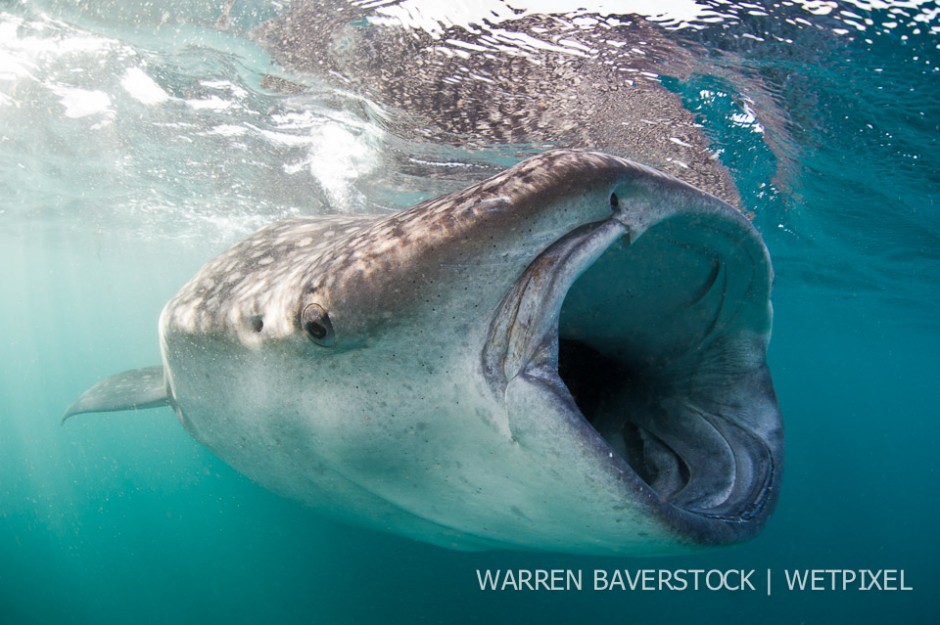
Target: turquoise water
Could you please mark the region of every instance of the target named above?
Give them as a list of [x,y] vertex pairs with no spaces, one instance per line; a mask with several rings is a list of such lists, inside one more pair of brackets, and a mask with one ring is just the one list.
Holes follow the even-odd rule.
[[[58,418],[75,396],[104,375],[159,362],[155,320],[164,303],[207,259],[265,223],[290,215],[394,210],[479,178],[542,146],[485,145],[465,150],[394,129],[389,107],[326,77],[302,75],[277,63],[252,33],[284,8],[278,3],[231,2],[226,21],[216,2],[0,2],[0,560],[0,623],[184,623],[713,622],[742,619],[770,623],[870,622],[935,623],[940,615],[937,442],[940,438],[940,114],[940,17],[933,2],[669,3],[651,16],[693,59],[657,79],[695,114],[771,250],[776,270],[774,333],[769,358],[786,425],[787,464],[780,502],[766,529],[750,543],[689,556],[631,560],[504,552],[460,553],[334,524],[249,482],[187,436],[169,410],[86,416],[61,427]],[[754,569],[761,578],[757,592],[480,591],[477,569]],[[787,591],[785,569],[902,569],[911,591]],[[303,91],[274,89],[266,75],[302,84]],[[769,568],[775,577],[770,597],[761,581]],[[376,12],[396,3],[369,3]]]

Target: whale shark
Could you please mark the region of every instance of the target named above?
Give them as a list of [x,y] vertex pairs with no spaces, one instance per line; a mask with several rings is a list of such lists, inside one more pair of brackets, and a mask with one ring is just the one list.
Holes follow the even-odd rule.
[[509,549],[593,554],[669,554],[750,539],[764,526],[776,502],[783,464],[782,420],[766,358],[772,323],[770,256],[756,229],[736,208],[669,175],[614,155],[574,150],[543,152],[468,188],[388,215],[296,217],[264,227],[205,265],[164,307],[158,322],[162,365],[115,374],[89,389],[66,410],[65,420],[77,414],[170,406],[188,433],[233,467],[261,485],[344,521],[459,550]]

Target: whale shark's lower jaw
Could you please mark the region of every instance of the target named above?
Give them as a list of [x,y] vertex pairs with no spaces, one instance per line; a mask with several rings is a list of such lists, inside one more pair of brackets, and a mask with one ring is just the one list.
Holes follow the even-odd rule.
[[[580,424],[574,445],[595,456],[623,485],[625,499],[648,502],[650,511],[678,534],[677,541],[697,545],[726,544],[750,538],[762,528],[774,505],[782,467],[782,421],[765,359],[771,320],[769,298],[770,269],[763,244],[744,219],[717,219],[678,214],[638,234],[630,229],[629,219],[615,215],[608,221],[583,227],[552,245],[533,263],[504,300],[484,353],[484,371],[497,394],[524,376],[561,412]],[[550,420],[550,416],[513,419],[525,406],[510,406],[510,425]]]

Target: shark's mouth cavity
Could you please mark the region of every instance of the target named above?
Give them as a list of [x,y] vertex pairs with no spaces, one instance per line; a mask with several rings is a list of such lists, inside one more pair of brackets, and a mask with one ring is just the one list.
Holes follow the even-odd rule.
[[[617,454],[663,499],[688,511],[713,516],[748,518],[760,511],[772,478],[773,464],[770,451],[748,421],[754,417],[753,408],[767,407],[767,397],[754,397],[754,392],[772,394],[772,388],[755,387],[753,377],[763,373],[763,352],[755,363],[754,336],[739,325],[743,318],[762,312],[747,309],[758,305],[766,311],[766,302],[754,302],[749,293],[752,269],[722,245],[722,233],[703,231],[701,225],[675,220],[652,229],[629,246],[621,236],[572,284],[561,305],[558,334],[558,372],[581,412]],[[775,409],[766,417],[776,420]]]
[[770,325],[769,270],[763,245],[737,222],[679,215],[655,224],[631,242],[629,230],[615,220],[585,226],[552,245],[530,267],[503,305],[511,321],[502,323],[506,338],[501,366],[507,384],[517,374],[536,381],[561,409],[577,413],[590,425],[581,436],[598,456],[631,478],[624,482],[653,492],[654,508],[672,525],[698,543],[734,542],[754,534],[762,525],[774,502],[780,466],[780,413],[764,358]]

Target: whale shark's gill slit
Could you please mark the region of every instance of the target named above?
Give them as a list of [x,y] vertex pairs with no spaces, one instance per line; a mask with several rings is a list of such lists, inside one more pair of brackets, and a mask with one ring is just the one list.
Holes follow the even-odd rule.
[[626,453],[625,459],[643,480],[667,500],[671,500],[690,482],[690,470],[684,459],[656,435],[633,422],[628,421],[623,424],[621,431],[625,445]]

